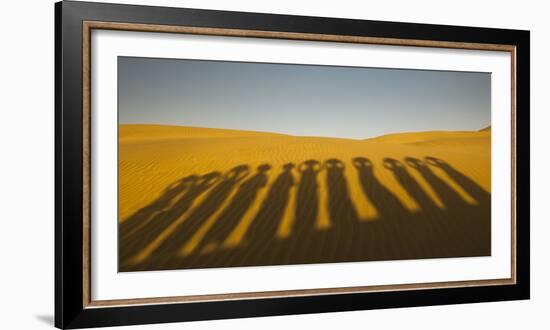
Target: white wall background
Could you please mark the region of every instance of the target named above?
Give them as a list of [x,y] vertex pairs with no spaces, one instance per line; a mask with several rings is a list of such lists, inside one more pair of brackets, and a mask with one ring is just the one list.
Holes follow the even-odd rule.
[[[287,0],[254,1],[236,0],[168,1],[137,0],[118,2],[228,10],[413,22],[524,29],[531,30],[531,62],[532,216],[531,252],[532,260],[532,299],[528,301],[428,307],[309,315],[198,322],[183,324],[139,326],[142,329],[263,329],[308,328],[329,329],[335,328],[422,329],[537,329],[548,329],[550,322],[546,314],[550,305],[550,216],[547,206],[545,186],[550,184],[550,175],[545,167],[550,160],[548,151],[550,110],[548,91],[550,84],[549,44],[550,26],[545,1],[469,0],[449,2],[432,0],[400,1],[309,1]],[[54,233],[54,152],[54,43],[53,0],[6,1],[0,12],[0,32],[2,43],[0,54],[0,198],[0,257],[2,261],[0,276],[0,329],[45,329],[53,327]]]

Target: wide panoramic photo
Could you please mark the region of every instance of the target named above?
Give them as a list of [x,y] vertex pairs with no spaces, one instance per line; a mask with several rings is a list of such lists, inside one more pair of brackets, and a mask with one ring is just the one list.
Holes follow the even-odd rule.
[[118,241],[119,272],[137,271],[346,262],[485,256],[491,255],[491,77],[488,73],[220,61],[118,57],[119,144],[118,183],[119,212]]

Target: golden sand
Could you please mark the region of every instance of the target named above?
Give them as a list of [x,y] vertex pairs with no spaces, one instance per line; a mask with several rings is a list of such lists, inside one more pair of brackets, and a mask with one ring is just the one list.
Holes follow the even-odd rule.
[[[137,270],[310,262],[397,259],[412,257],[428,257],[490,254],[490,236],[478,237],[483,248],[469,252],[450,246],[447,252],[438,250],[426,243],[412,243],[419,251],[409,255],[406,238],[395,244],[406,246],[400,251],[392,251],[387,235],[410,236],[398,233],[400,227],[391,222],[397,218],[413,218],[418,215],[420,225],[408,230],[434,229],[435,218],[454,210],[461,202],[479,217],[490,215],[490,207],[485,204],[483,210],[476,209],[482,201],[476,195],[477,187],[491,195],[491,129],[473,132],[428,132],[393,134],[367,140],[293,136],[271,133],[188,127],[149,125],[121,125],[119,132],[119,206],[121,270]],[[306,240],[310,235],[323,248],[333,246],[324,252],[311,252],[315,257],[308,258],[298,234]],[[247,248],[247,242],[261,236],[257,230],[272,232],[265,240],[286,243],[258,249],[259,241]],[[350,242],[349,253],[340,254],[333,251],[340,249],[334,237],[344,240],[347,232],[364,235],[348,238],[362,244]],[[263,214],[271,213],[278,214],[269,224],[258,226]],[[387,210],[403,207],[403,212],[388,219]],[[460,228],[456,241],[472,236]],[[449,167],[439,166],[425,157],[437,158]],[[352,218],[353,224],[343,225],[339,219]],[[385,247],[371,242],[379,241],[386,237]],[[270,200],[279,207],[270,211]],[[368,255],[354,250],[370,249]],[[425,207],[425,203],[433,203],[433,210]],[[311,218],[308,230],[303,222]],[[303,255],[294,260],[293,253]],[[385,221],[384,225],[376,226],[377,222]],[[416,191],[427,199],[414,195]],[[383,253],[374,251],[387,248]]]

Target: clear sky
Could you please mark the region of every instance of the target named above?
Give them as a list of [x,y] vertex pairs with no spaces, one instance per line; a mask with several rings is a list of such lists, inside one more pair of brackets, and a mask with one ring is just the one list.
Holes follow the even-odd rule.
[[192,60],[118,57],[119,124],[162,124],[275,132],[293,135],[338,137],[362,139],[392,133],[431,130],[477,130],[490,125],[490,73],[365,68],[334,66],[279,64]]

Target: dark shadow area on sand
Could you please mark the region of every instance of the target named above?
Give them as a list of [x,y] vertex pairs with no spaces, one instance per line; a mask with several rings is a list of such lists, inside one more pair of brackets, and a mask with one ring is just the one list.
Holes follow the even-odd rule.
[[[491,194],[447,162],[433,157],[422,159],[407,157],[402,160],[385,158],[382,166],[375,168],[372,161],[364,157],[356,157],[351,160],[352,167],[346,167],[344,162],[334,158],[322,161],[311,159],[299,164],[289,163],[275,169],[269,164],[262,164],[252,171],[249,165],[238,165],[223,175],[218,172],[188,176],[171,185],[159,198],[124,221],[119,227],[119,271],[130,271],[318,263],[482,256],[491,255]],[[348,178],[355,175],[365,197],[372,202],[378,217],[370,220],[360,218],[350,194]],[[420,210],[411,211],[402,204],[399,198],[378,179],[377,171],[387,171],[417,204]],[[257,199],[260,203],[237,243],[230,246],[223,245]],[[429,185],[444,205],[437,205],[416,180],[413,171]],[[473,199],[468,202],[435,172],[443,173]],[[279,231],[284,217],[289,212],[292,216],[289,233],[283,236]],[[330,225],[320,227],[317,219],[322,206],[326,209],[330,220]],[[268,185],[268,174],[273,171],[277,174]],[[321,198],[320,187],[325,187],[326,201]],[[134,258],[141,253],[143,258]]]

